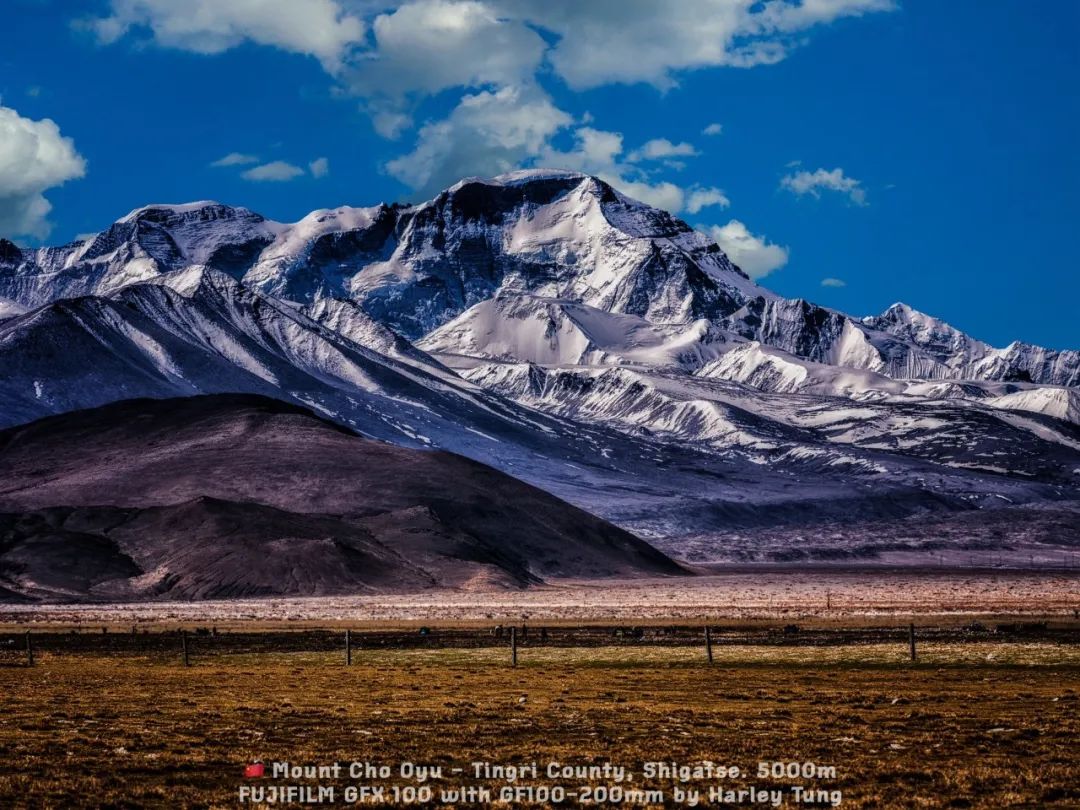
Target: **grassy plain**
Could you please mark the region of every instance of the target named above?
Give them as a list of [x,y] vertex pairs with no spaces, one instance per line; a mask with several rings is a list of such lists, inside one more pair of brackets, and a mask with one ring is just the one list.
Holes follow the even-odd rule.
[[[741,767],[751,777],[727,781],[726,788],[807,786],[843,791],[843,807],[1080,807],[1080,646],[1050,641],[923,643],[918,664],[908,663],[906,647],[892,643],[825,646],[719,646],[710,667],[700,647],[604,646],[581,649],[522,647],[518,668],[509,668],[506,648],[359,650],[347,669],[339,651],[194,656],[192,667],[181,666],[176,655],[40,652],[32,669],[7,654],[0,669],[0,807],[237,807],[244,763],[255,759],[303,764],[364,761],[395,765],[403,760],[466,769],[471,761],[598,763],[610,760],[639,772],[648,760],[709,761]],[[758,761],[804,761],[837,768],[835,779],[754,779]],[[502,782],[447,777],[445,784],[465,783],[500,788]],[[654,781],[647,786],[665,788],[669,806],[671,782]],[[322,784],[356,784],[345,777]],[[688,785],[707,790],[716,780]],[[394,776],[386,784],[410,784]]]

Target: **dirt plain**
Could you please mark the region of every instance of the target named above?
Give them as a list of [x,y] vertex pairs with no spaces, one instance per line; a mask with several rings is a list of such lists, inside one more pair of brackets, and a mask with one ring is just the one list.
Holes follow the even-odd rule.
[[[0,808],[313,806],[317,793],[273,794],[251,790],[334,789],[321,806],[349,806],[348,787],[384,787],[384,801],[356,801],[352,806],[403,806],[408,795],[429,806],[477,807],[478,796],[453,791],[488,789],[496,806],[585,806],[583,787],[609,789],[598,806],[690,806],[686,791],[699,790],[698,806],[769,807],[775,789],[783,807],[923,808],[1080,807],[1080,628],[1075,576],[1050,572],[850,572],[838,571],[726,572],[688,581],[628,581],[609,589],[582,582],[516,592],[454,592],[301,600],[125,605],[6,605],[0,612]],[[243,778],[246,763],[344,764],[341,776]],[[645,775],[650,761],[739,767],[739,777],[675,780]],[[549,763],[626,767],[634,779],[548,777]],[[538,765],[539,775],[512,782],[469,772],[477,762]],[[812,764],[813,777],[757,777],[761,762]],[[420,783],[399,773],[404,762],[445,769],[442,778]],[[560,787],[579,794],[556,803],[549,794],[501,794],[506,789]],[[390,767],[389,776],[355,778],[346,771],[353,761]],[[709,802],[708,789],[758,791],[738,800]],[[816,802],[796,802],[794,786],[815,791]],[[910,661],[909,628],[916,624],[917,662]],[[27,667],[25,631],[30,630],[35,664]],[[518,666],[511,666],[510,626],[518,643]],[[709,625],[714,661],[707,660],[703,626]],[[346,665],[344,632],[349,628],[353,663]],[[427,786],[433,795],[393,793]]]

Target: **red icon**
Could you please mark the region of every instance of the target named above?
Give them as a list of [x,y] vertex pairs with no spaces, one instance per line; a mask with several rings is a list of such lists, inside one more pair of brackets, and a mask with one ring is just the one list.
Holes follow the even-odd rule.
[[261,778],[265,776],[265,767],[263,763],[258,761],[251,764],[246,765],[244,769],[244,778]]

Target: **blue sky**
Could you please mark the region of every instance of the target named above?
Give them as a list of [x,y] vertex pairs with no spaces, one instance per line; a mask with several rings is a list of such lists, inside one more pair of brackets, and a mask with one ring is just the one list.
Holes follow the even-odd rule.
[[[97,2],[9,0],[4,9],[5,46],[0,61],[0,233],[24,244],[59,243],[103,227],[143,203],[211,199],[246,206],[275,219],[296,220],[314,208],[420,199],[464,174],[491,174],[518,165],[549,165],[590,171],[710,232],[770,288],[857,314],[875,314],[899,299],[1000,346],[1017,338],[1057,348],[1080,348],[1080,281],[1073,243],[1080,214],[1079,3],[1009,1],[933,0],[687,0],[683,3],[472,0],[238,2],[234,0],[104,0]],[[234,153],[233,165],[212,165]]]

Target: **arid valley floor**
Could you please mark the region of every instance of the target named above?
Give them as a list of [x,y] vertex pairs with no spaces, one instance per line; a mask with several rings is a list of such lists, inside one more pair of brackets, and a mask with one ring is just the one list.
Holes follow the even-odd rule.
[[[418,786],[396,770],[403,761],[441,767],[446,776],[428,783],[436,792],[466,784],[499,792],[508,782],[468,774],[472,762],[513,763],[622,764],[637,775],[622,785],[621,804],[679,806],[673,788],[784,790],[799,785],[842,797],[842,807],[1074,807],[1080,804],[1080,635],[1078,579],[1068,572],[834,572],[727,573],[704,579],[598,586],[589,582],[513,593],[469,593],[137,607],[5,606],[0,615],[0,741],[0,807],[236,807],[243,786],[335,786],[337,804],[354,779],[243,779],[244,765],[256,760],[304,765],[361,761],[392,766],[386,789]],[[738,766],[741,777],[687,782],[643,778],[643,764],[654,760]],[[814,763],[820,778],[756,778],[758,762]],[[510,666],[509,625],[518,635],[518,667]],[[702,629],[707,623],[713,634],[713,662],[707,662]],[[910,661],[907,628],[917,625],[917,661]],[[541,775],[517,785],[578,784]],[[342,637],[352,627],[352,666],[346,666]],[[25,630],[32,629],[34,667],[26,666]],[[181,629],[188,631],[189,667],[181,660]]]

